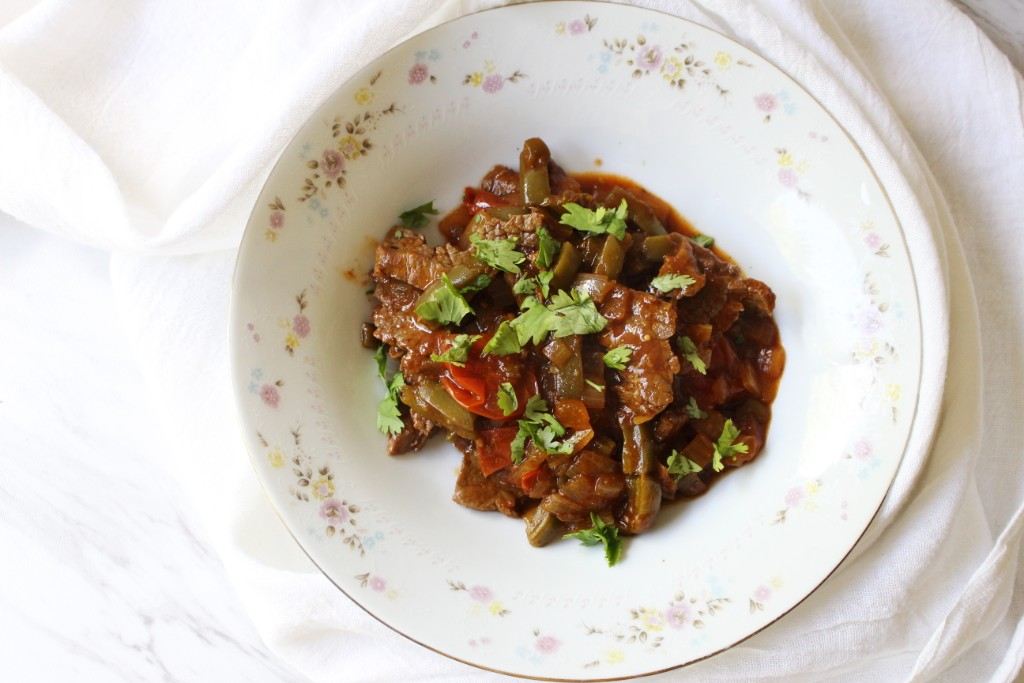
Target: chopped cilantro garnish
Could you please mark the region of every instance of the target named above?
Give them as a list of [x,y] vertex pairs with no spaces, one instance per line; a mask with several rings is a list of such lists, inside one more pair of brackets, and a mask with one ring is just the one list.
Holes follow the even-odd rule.
[[536,345],[541,344],[549,332],[555,328],[555,314],[536,297],[526,298],[522,304],[523,312],[509,324],[515,330],[521,346],[531,341]]
[[473,281],[459,289],[459,292],[464,296],[467,294],[478,292],[488,287],[492,283],[492,278],[485,273],[480,273]]
[[518,397],[512,384],[508,382],[504,382],[498,387],[497,404],[505,416],[513,415],[518,408]]
[[633,349],[627,346],[620,346],[611,349],[603,355],[603,360],[605,365],[610,368],[618,370],[624,370],[627,364],[630,360]]
[[533,278],[528,277],[517,280],[513,287],[513,293],[526,295],[535,294],[537,289],[540,288],[541,297],[546,298],[549,296],[550,284],[555,272],[548,270],[538,272],[537,277]]
[[428,299],[416,307],[415,311],[423,319],[436,321],[442,324],[459,324],[466,315],[472,313],[472,309],[462,294],[453,284],[445,273],[441,276],[442,284],[434,290]]
[[536,232],[539,241],[536,259],[537,268],[546,269],[555,264],[555,260],[561,248],[561,242],[551,236],[547,229],[543,227],[539,227]]
[[705,419],[709,416],[705,411],[701,410],[694,397],[690,396],[688,404],[685,408],[688,415],[691,419]]
[[[540,299],[534,296],[526,298],[521,305],[522,312],[513,320],[501,323],[495,334],[484,349],[485,354],[507,354],[519,352],[529,341],[539,346],[551,332],[555,337],[563,337],[575,334],[588,334],[601,331],[607,324],[607,319],[602,316],[588,295],[575,289],[570,293],[561,290],[553,296],[551,305],[547,305]],[[510,332],[514,332],[514,340]]]
[[403,212],[399,215],[399,219],[403,227],[416,229],[426,226],[429,222],[428,215],[438,215],[438,210],[433,207],[433,201],[429,202],[409,210]]
[[606,318],[600,314],[589,295],[574,288],[570,293],[559,291],[552,298],[552,303],[549,309],[556,314],[555,325],[552,331],[555,337],[562,337],[577,334],[589,334],[599,332],[604,329],[608,322]]
[[656,289],[664,293],[677,289],[684,289],[689,286],[695,284],[695,280],[689,275],[669,273],[670,274],[661,275],[654,277],[651,281],[651,286]]
[[468,353],[471,346],[476,340],[480,338],[480,335],[459,334],[452,340],[452,344],[446,351],[441,354],[430,354],[431,360],[438,362],[444,362],[463,367],[468,357]]
[[734,443],[740,433],[733,423],[731,419],[727,419],[723,427],[723,431],[714,447],[713,461],[712,464],[714,471],[719,472],[724,469],[723,458],[735,458],[737,453],[748,453],[748,446],[744,443]]
[[594,234],[612,234],[620,240],[625,238],[626,225],[625,220],[628,210],[627,203],[624,198],[616,210],[610,210],[604,207],[600,207],[595,210],[586,209],[578,204],[570,202],[563,205],[567,212],[560,217],[560,223],[570,226],[577,230]]
[[713,237],[704,234],[700,234],[690,239],[698,245],[705,248],[710,249],[713,247],[715,240]]
[[492,337],[482,350],[482,355],[508,355],[516,353],[522,350],[522,345],[519,340],[518,334],[508,321],[503,321],[499,325]]
[[565,434],[565,429],[549,411],[546,401],[538,394],[531,397],[525,407],[523,419],[518,420],[519,429],[516,436],[511,445],[511,453],[513,461],[518,464],[524,457],[527,438],[531,439],[543,452],[550,454],[567,454],[572,452],[572,444],[557,439]]
[[595,513],[591,511],[592,528],[578,531],[574,533],[564,535],[563,538],[574,538],[578,540],[585,546],[604,545],[606,561],[609,567],[615,565],[621,557],[621,541],[618,536],[618,528],[605,522]]
[[473,246],[476,258],[485,264],[506,272],[518,275],[521,271],[518,264],[524,261],[526,257],[523,253],[515,250],[517,242],[514,237],[498,240],[485,240],[474,235],[469,238]]
[[701,472],[703,468],[693,461],[677,452],[674,448],[667,460],[668,470],[669,473],[679,478],[688,474]]
[[377,429],[386,434],[398,434],[405,426],[402,420],[398,404],[398,395],[405,384],[404,375],[400,372],[396,372],[391,380],[387,380],[386,371],[387,358],[385,352],[385,348],[382,344],[375,354],[375,359],[378,366],[379,375],[387,390],[386,396],[377,405]]
[[707,370],[705,362],[700,357],[695,344],[688,336],[682,336],[677,338],[678,345],[686,360],[690,362],[693,367],[701,374],[706,374]]

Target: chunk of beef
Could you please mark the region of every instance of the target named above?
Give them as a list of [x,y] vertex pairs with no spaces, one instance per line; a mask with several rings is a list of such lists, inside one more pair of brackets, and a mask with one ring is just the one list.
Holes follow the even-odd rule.
[[540,212],[533,211],[526,214],[513,215],[508,220],[503,220],[482,214],[478,214],[481,220],[472,220],[468,229],[470,234],[474,234],[483,239],[492,240],[507,239],[511,237],[516,238],[518,246],[524,249],[535,251],[538,247],[537,229],[544,225],[544,217]]
[[609,320],[607,327],[599,335],[600,344],[609,349],[625,345],[634,350],[631,361],[622,372],[623,380],[615,389],[621,404],[631,412],[636,423],[649,421],[673,401],[673,378],[680,370],[680,364],[668,341],[676,334],[676,310],[672,303],[616,283],[599,305],[599,312]]
[[462,251],[451,245],[432,247],[428,245],[422,235],[408,230],[403,230],[397,238],[394,231],[377,248],[373,277],[379,283],[385,280],[397,280],[422,290],[445,273],[451,270],[454,265],[471,262],[474,258],[470,253]]
[[520,176],[518,171],[512,169],[504,165],[496,165],[483,177],[480,187],[484,190],[499,196],[512,195],[518,195],[519,191]]
[[495,479],[483,476],[473,456],[475,452],[470,449],[464,453],[462,464],[457,480],[453,498],[454,502],[469,508],[482,511],[488,511],[497,510],[508,516],[519,517],[516,507],[517,498],[510,490],[504,489]]

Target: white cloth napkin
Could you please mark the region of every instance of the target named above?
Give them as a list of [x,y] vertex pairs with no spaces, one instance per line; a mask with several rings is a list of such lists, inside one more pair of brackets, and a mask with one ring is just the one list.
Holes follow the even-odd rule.
[[[0,19],[0,209],[36,227],[109,250],[123,321],[167,433],[166,466],[189,493],[257,627],[272,650],[315,681],[476,680],[502,679],[422,649],[376,622],[321,576],[282,528],[255,478],[235,425],[228,373],[226,316],[234,254],[249,211],[274,158],[318,103],[350,74],[402,38],[446,19],[499,2],[314,0],[253,6],[241,0],[202,4],[46,0],[5,3]],[[702,22],[748,45],[789,73],[832,111],[872,162],[900,217],[920,280],[925,332],[938,340],[923,377],[922,402],[910,447],[882,510],[848,561],[809,599],[766,631],[714,658],[654,679],[819,681],[824,680],[1011,681],[1024,663],[1024,580],[1021,551],[1024,462],[1021,457],[1024,362],[1018,341],[1024,332],[1024,218],[1024,111],[1021,76],[964,15],[943,0],[740,2],[650,0],[636,3]]]

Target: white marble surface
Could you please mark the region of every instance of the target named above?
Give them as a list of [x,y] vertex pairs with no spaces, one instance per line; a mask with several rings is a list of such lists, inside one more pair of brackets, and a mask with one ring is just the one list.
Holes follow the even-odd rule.
[[[4,680],[32,683],[55,681],[303,681],[303,677],[281,664],[262,644],[181,493],[158,465],[161,447],[145,388],[121,333],[110,283],[107,254],[53,238],[0,214],[0,444],[0,659]],[[960,3],[1010,56],[1019,70],[1024,68],[1024,0],[971,0]],[[67,274],[63,282],[42,276],[55,269]],[[42,319],[48,324],[25,327],[24,322]]]
[[[183,496],[157,463],[161,447],[141,378],[120,332],[105,253],[65,242],[0,215],[0,467],[0,679],[28,683],[58,681],[303,681],[264,648]],[[55,270],[67,274],[62,282],[43,275]],[[48,324],[26,328],[23,321],[42,319]]]

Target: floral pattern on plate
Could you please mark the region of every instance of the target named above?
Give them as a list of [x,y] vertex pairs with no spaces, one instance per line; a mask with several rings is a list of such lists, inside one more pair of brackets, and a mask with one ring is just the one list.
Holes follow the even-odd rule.
[[[870,523],[896,471],[915,413],[922,349],[914,275],[898,222],[876,177],[834,118],[785,74],[742,46],[697,24],[625,5],[565,1],[523,4],[482,12],[431,29],[373,62],[330,96],[288,146],[259,196],[240,249],[232,299],[231,351],[240,422],[254,466],[282,520],[305,550],[339,588],[392,628],[444,654],[497,671],[549,679],[586,680],[638,676],[686,664],[726,649],[782,617],[830,574]],[[449,500],[457,462],[441,442],[416,455],[388,458],[373,413],[383,391],[372,360],[357,338],[368,308],[365,286],[374,243],[401,211],[434,199],[443,212],[495,163],[515,164],[524,134],[542,136],[570,171],[600,170],[626,175],[660,194],[778,294],[778,317],[788,357],[766,451],[752,465],[732,473],[701,498],[679,506],[652,534],[630,539],[627,558],[613,569],[575,543],[531,549],[514,521],[461,509]],[[799,552],[810,541],[818,550],[812,559]]]

